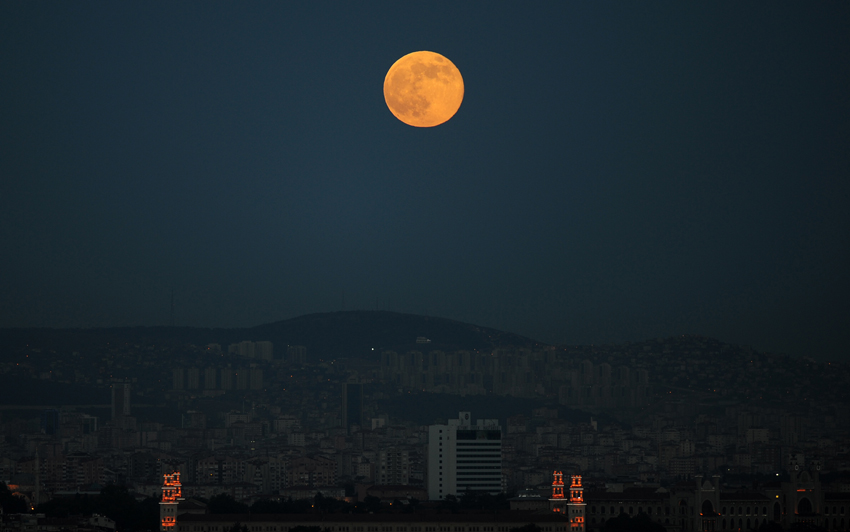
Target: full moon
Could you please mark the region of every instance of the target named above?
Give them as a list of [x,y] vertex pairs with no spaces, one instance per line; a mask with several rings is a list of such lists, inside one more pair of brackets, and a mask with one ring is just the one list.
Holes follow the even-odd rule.
[[409,125],[417,127],[432,127],[442,124],[454,116],[461,104],[464,93],[464,85],[460,72],[452,62],[438,53],[427,51],[419,51],[405,55],[392,65],[386,75],[383,88],[386,104],[395,117]]

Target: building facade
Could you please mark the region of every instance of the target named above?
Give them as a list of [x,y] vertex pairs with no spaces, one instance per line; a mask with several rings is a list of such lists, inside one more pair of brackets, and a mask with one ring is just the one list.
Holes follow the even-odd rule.
[[353,426],[357,426],[361,429],[364,428],[363,405],[363,384],[352,382],[342,383],[342,423],[346,430],[350,432]]
[[460,412],[458,419],[448,421],[448,425],[431,425],[429,429],[428,452],[428,476],[427,481],[429,500],[440,500],[449,495],[459,495],[466,491],[486,492],[495,495],[502,491],[501,451],[501,442],[502,432],[497,420],[479,420],[472,425],[470,412]]
[[819,462],[814,462],[806,469],[792,461],[789,466],[789,480],[749,489],[721,489],[720,476],[708,478],[696,474],[694,482],[681,483],[669,488],[635,487],[617,490],[594,491],[587,494],[587,529],[601,531],[608,520],[624,514],[632,518],[642,516],[664,527],[669,531],[696,532],[748,532],[773,523],[787,530],[794,526],[822,527],[830,532],[850,531],[850,492],[825,490],[819,479]]
[[111,392],[111,411],[112,419],[115,419],[121,416],[130,416],[131,414],[130,404],[131,398],[131,387],[130,383],[116,383],[112,385]]
[[377,461],[376,481],[380,485],[407,485],[409,481],[410,464],[408,451],[397,447],[391,447],[393,448],[383,449],[378,452]]

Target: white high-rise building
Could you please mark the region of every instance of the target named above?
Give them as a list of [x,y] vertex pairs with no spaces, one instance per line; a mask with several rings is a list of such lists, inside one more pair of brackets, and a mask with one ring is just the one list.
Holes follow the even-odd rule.
[[448,495],[460,496],[466,490],[496,494],[502,492],[501,452],[501,442],[502,432],[497,419],[479,420],[472,425],[470,412],[460,412],[458,419],[448,421],[448,425],[430,425],[429,430],[428,461],[428,493],[430,501],[443,499]]

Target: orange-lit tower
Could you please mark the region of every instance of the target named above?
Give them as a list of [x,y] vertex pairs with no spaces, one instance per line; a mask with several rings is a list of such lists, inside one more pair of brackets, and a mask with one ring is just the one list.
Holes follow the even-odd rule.
[[571,484],[569,488],[570,494],[568,506],[569,510],[570,526],[571,532],[585,532],[585,503],[583,499],[583,491],[581,475],[571,475]]
[[553,471],[552,495],[552,499],[563,499],[564,495],[563,488],[564,490],[563,475],[561,471]]
[[553,512],[565,514],[567,509],[566,504],[567,502],[565,498],[564,491],[563,473],[560,471],[553,471],[552,495],[550,501],[550,508]]
[[183,501],[182,492],[182,486],[180,482],[180,471],[174,471],[176,472],[164,474],[164,482],[162,488],[162,499],[160,503],[161,531],[174,531],[176,524],[176,518],[179,501]]

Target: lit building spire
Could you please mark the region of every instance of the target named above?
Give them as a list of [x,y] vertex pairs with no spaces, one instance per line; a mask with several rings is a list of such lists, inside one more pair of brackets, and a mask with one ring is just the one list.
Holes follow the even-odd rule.
[[164,480],[162,488],[162,500],[160,503],[161,531],[172,531],[176,525],[176,518],[179,501],[183,501],[182,492],[182,485],[180,482],[180,471],[164,474]]
[[564,490],[563,475],[561,471],[553,471],[552,495],[552,499],[564,499]]
[[565,497],[564,490],[563,473],[557,470],[553,472],[552,494],[549,500],[550,504],[549,506],[551,511],[565,515],[567,511],[567,500]]
[[568,509],[569,507],[570,528],[571,532],[585,532],[585,504],[583,498],[583,494],[582,479],[581,475],[571,475],[570,494]]

